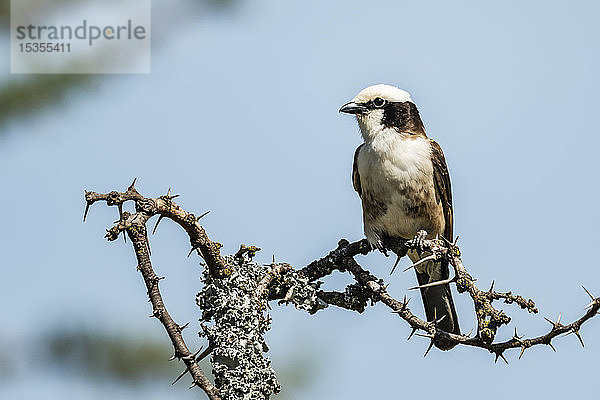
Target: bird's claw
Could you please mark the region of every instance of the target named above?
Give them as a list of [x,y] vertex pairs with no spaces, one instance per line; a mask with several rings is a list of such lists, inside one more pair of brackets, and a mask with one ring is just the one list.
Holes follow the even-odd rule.
[[381,240],[377,240],[375,243],[371,243],[371,247],[375,250],[377,250],[384,254],[387,258],[389,255],[386,248]]

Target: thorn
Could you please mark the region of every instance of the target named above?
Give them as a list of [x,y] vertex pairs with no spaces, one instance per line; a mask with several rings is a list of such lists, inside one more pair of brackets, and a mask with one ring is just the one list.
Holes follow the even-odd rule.
[[189,326],[189,322],[188,322],[182,326],[179,327],[179,330],[182,331]]
[[543,318],[554,327],[553,328],[553,329],[556,328],[563,326],[560,323],[561,319],[561,315],[560,312],[556,322],[552,321],[549,319],[545,317]]
[[596,304],[595,300],[594,300],[585,307],[584,310],[590,309],[592,307]]
[[458,243],[460,236],[457,235],[454,241],[453,246],[456,246],[457,242]]
[[187,256],[189,258],[192,253],[196,248],[194,247],[192,247]]
[[134,190],[136,188],[134,187],[137,180],[137,176],[136,178],[134,178],[131,184],[128,188],[128,191]]
[[85,222],[87,217],[90,206],[90,203],[88,202],[86,202],[86,205],[83,218],[83,222]]
[[519,361],[521,359],[526,349],[526,348],[527,347],[523,346],[522,345],[521,350],[519,357]]
[[433,346],[434,343],[432,339],[431,342],[428,347],[423,357],[426,357]]
[[494,288],[495,282],[495,280],[493,280],[491,284],[490,289],[487,291],[490,293],[492,293]]
[[502,358],[504,362],[508,365],[509,364],[507,360],[503,354],[503,352],[498,352],[500,353],[496,353],[495,363],[497,362],[498,358]]
[[196,382],[197,381],[193,381],[191,385],[188,389],[192,389],[193,388],[197,385]]
[[551,342],[548,343],[548,344],[555,353],[556,351],[556,350],[554,346],[553,346]]
[[152,231],[152,235],[154,235],[156,231],[159,224],[164,217],[164,215],[160,215]]
[[423,337],[431,339],[433,339],[433,335],[429,334],[415,333],[416,336]]
[[470,337],[471,333],[472,335],[473,330],[472,328],[466,335],[468,337]]
[[199,217],[196,218],[196,221],[198,221],[205,216],[210,213],[210,209],[209,211],[207,211],[199,216]]
[[447,284],[454,282],[454,278],[450,278],[452,279],[440,280],[442,281],[437,281],[423,285],[409,288],[408,290],[422,289],[425,288]]
[[575,330],[573,331],[575,335],[576,335],[579,340],[579,341],[583,348],[584,346],[585,348],[585,345],[579,332],[579,330]]
[[119,221],[123,219],[123,204],[121,203],[119,203],[117,204],[119,216]]
[[407,341],[409,341],[411,339],[418,329],[418,328],[413,327],[411,332],[408,338],[407,337]]
[[204,352],[195,358],[196,360],[196,362],[200,362],[202,360],[212,352],[214,348],[214,346],[213,346],[209,344],[209,345]]
[[519,336],[517,332],[517,328],[515,326],[514,333],[514,339],[520,340],[523,336]]
[[585,291],[592,300],[595,300],[595,297],[582,285],[583,290]]
[[124,242],[127,243],[126,233],[124,230],[123,233]]
[[150,255],[151,257],[151,251],[150,244],[148,238],[147,231],[145,231],[145,240],[147,247],[149,257]]
[[202,349],[202,345],[192,356],[192,359],[194,359],[194,361]]
[[176,359],[177,357],[175,354],[169,358],[168,361],[172,361]]
[[166,195],[164,196],[160,196],[167,199],[167,201],[169,201],[176,198],[180,196],[179,194],[175,195],[171,195],[171,187],[169,187],[169,188]]
[[[404,297],[401,308],[398,310],[391,311],[391,313],[394,313],[399,314],[407,310],[408,303],[410,302],[410,298],[407,299],[405,295]],[[389,285],[385,285],[383,290],[387,289],[387,286]]]
[[393,267],[390,272],[390,275],[392,275],[396,268],[401,258],[400,256],[397,256],[397,258],[395,262]]
[[413,264],[404,270],[403,272],[405,272],[421,264],[431,260],[435,260],[436,258],[436,256],[435,255],[431,255],[429,256],[424,258]]
[[[189,372],[189,367],[186,367],[186,369],[170,384],[172,385],[176,384],[179,380]],[[193,355],[190,356],[192,357],[190,358],[195,359],[196,355],[199,353],[202,348],[201,348]],[[195,381],[194,383],[190,388],[190,389],[195,385]],[[174,355],[173,357],[175,357]]]
[[446,318],[446,315],[443,315],[440,319],[436,320],[435,323],[436,326]]

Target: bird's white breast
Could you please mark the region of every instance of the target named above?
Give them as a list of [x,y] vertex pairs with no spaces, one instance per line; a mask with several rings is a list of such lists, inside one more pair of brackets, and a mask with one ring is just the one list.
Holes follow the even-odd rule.
[[359,167],[364,168],[367,174],[379,174],[383,176],[387,179],[408,180],[415,179],[419,180],[422,174],[432,174],[433,170],[431,159],[431,145],[428,139],[423,137],[409,137],[405,134],[400,134],[393,129],[386,129],[380,133],[371,141],[365,145],[364,149],[359,156],[365,163],[360,162]]
[[399,133],[393,129],[384,129],[364,144],[358,156],[357,165],[361,183],[365,234],[371,243],[375,243],[380,239],[382,234],[407,238],[412,238],[418,230],[424,229],[433,234],[440,230],[439,221],[432,221],[432,217],[440,206],[436,201],[433,179],[433,166],[431,160],[431,145],[428,138]]

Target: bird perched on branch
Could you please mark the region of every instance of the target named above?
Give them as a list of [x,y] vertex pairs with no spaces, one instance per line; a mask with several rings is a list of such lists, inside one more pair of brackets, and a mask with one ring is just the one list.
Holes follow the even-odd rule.
[[[353,184],[362,201],[364,232],[370,244],[385,253],[385,240],[396,238],[409,239],[427,232],[427,239],[441,236],[451,241],[453,237],[453,222],[452,197],[449,174],[442,150],[436,142],[428,138],[418,111],[408,92],[392,86],[380,84],[364,89],[351,101],[342,106],[339,111],[355,115],[364,141],[355,151],[352,178]],[[458,320],[449,284],[420,288],[428,321],[438,320],[438,328],[451,333],[460,333]],[[448,262],[428,261],[415,266],[418,281],[420,286],[449,278]],[[408,255],[415,263],[427,255],[412,250]],[[437,340],[436,347],[446,350],[453,346]]]

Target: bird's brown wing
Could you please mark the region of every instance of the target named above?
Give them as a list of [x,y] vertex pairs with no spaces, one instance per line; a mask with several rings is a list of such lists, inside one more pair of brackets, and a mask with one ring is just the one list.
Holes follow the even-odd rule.
[[432,158],[435,192],[437,201],[442,203],[445,222],[444,236],[448,241],[453,241],[453,220],[452,197],[450,178],[443,151],[437,142],[431,140],[432,154],[431,158]]
[[[458,319],[449,284],[421,289],[421,292],[428,321],[443,318],[438,325],[443,331],[460,334],[460,330]],[[432,153],[431,157],[433,166],[433,177],[436,197],[436,201],[441,202],[443,210],[445,222],[444,236],[448,241],[453,241],[453,222],[452,197],[449,174],[442,149],[435,141],[431,140]],[[420,272],[416,271],[419,284],[423,285],[431,282],[431,278],[427,272]],[[440,263],[441,273],[441,279],[447,279],[449,276],[449,270],[448,261],[444,261]],[[454,344],[438,340],[434,342],[438,348],[446,350],[452,348]]]
[[355,190],[359,195],[360,196],[362,195],[362,191],[358,169],[357,161],[360,150],[364,145],[364,143],[357,147],[357,148],[354,154],[353,166],[352,173],[352,180],[353,186]]

